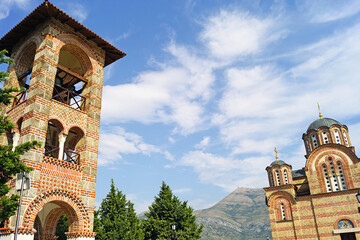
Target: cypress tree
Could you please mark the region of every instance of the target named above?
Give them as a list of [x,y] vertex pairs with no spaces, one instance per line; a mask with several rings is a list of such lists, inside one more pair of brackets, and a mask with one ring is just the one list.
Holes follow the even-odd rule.
[[155,240],[159,239],[163,240],[167,239],[168,240],[173,238],[173,233],[171,227],[175,223],[176,229],[177,240],[187,240],[200,239],[203,226],[198,226],[196,222],[196,218],[191,207],[187,205],[187,201],[181,202],[178,197],[174,196],[169,186],[163,182],[159,193],[152,204],[149,208],[149,212],[145,213],[146,218],[143,224],[144,224],[145,240]]
[[94,231],[97,232],[96,239],[99,240],[143,240],[143,233],[140,224],[140,220],[136,216],[135,211],[131,202],[126,200],[126,196],[122,192],[115,188],[113,180],[111,182],[110,191],[105,199],[101,203],[99,210],[95,211]]

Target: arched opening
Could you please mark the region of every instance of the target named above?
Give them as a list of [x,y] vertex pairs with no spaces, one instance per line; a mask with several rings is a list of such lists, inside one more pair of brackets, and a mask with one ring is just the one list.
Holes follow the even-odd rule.
[[22,128],[22,124],[24,119],[22,116],[21,119],[20,117],[16,124],[16,126],[20,135],[21,135]]
[[58,66],[56,75],[55,79],[55,83],[53,93],[53,99],[61,102],[71,106],[77,109],[84,110],[85,106],[85,98],[81,94],[87,84],[87,80],[84,76],[91,71],[91,64],[90,60],[84,51],[75,45],[69,44],[64,46],[60,49]]
[[64,146],[64,160],[74,163],[79,164],[80,162],[80,155],[76,150],[78,144],[80,140],[84,135],[83,131],[78,127],[73,127],[69,130]]
[[276,216],[275,217],[276,221],[284,221],[291,220],[292,218],[291,208],[290,203],[287,199],[283,198],[280,198],[276,200],[275,207],[275,212]]
[[32,42],[23,48],[23,49],[22,53],[18,59],[15,59],[15,71],[17,76],[19,87],[25,89],[25,91],[17,94],[14,100],[13,105],[15,106],[27,99],[27,93],[29,89],[31,73],[32,73],[32,69],[36,51],[36,44]]
[[45,145],[44,154],[45,156],[49,156],[54,158],[58,158],[59,154],[59,135],[63,130],[63,126],[58,120],[52,119],[48,121],[48,127],[46,135]]
[[53,201],[45,204],[41,209],[36,216],[34,224],[34,228],[36,232],[34,236],[34,240],[62,239],[66,239],[65,234],[67,232],[74,232],[78,231],[79,227],[79,220],[74,209],[67,203],[62,201]]

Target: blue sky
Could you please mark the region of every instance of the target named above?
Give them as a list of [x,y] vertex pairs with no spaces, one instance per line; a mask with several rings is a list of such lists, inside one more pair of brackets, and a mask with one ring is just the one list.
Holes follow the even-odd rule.
[[[96,200],[97,204],[107,195],[111,178],[135,205],[137,212],[143,212],[158,193],[161,181],[165,181],[182,200],[187,200],[194,209],[208,208],[238,187],[263,187],[268,185],[265,169],[275,158],[273,150],[276,145],[281,159],[291,164],[295,170],[305,165],[305,151],[301,136],[310,123],[318,117],[316,101],[320,103],[323,115],[335,119],[348,126],[351,140],[356,149],[360,146],[360,1],[303,0],[299,1],[213,0],[192,0],[174,1],[162,0],[114,1],[86,0],[58,1],[52,0],[54,4],[123,51],[127,53],[126,57],[107,67],[105,71]],[[32,0],[0,0],[0,36],[7,32],[43,1]]]

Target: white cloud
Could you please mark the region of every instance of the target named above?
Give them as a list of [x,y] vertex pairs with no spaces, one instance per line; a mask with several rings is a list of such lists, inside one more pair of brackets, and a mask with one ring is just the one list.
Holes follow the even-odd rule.
[[166,151],[164,153],[166,159],[171,161],[175,161],[175,158],[170,152]]
[[132,202],[134,203],[134,208],[137,214],[138,214],[149,211],[149,206],[152,204],[153,200],[145,200],[143,201],[136,201]]
[[273,19],[260,19],[245,12],[231,11],[221,10],[220,13],[207,19],[206,20],[203,25],[204,29],[200,36],[200,40],[203,41],[213,55],[219,58],[231,58],[244,56],[261,52],[261,51],[266,44],[279,38],[283,34],[281,34],[275,30],[275,23]]
[[164,154],[165,158],[169,160],[174,161],[174,157],[167,151],[163,151],[155,145],[148,144],[143,141],[142,137],[136,134],[126,132],[123,128],[117,127],[112,127],[111,130],[106,130],[102,132],[99,145],[99,165],[109,165],[121,160],[123,155],[128,154],[141,154],[149,156],[154,153]]
[[[268,157],[256,157],[241,159],[228,158],[209,153],[207,153],[200,151],[192,151],[183,156],[177,164],[179,166],[185,166],[192,167],[195,172],[199,174],[199,180],[203,183],[210,183],[223,188],[229,192],[234,190],[238,186],[248,186],[257,187],[264,186],[266,178],[265,170],[264,170],[269,161]],[[259,181],[251,183],[243,180],[251,177],[257,177]]]
[[115,41],[118,41],[123,40],[129,37],[130,36],[132,31],[131,30],[127,30],[129,31],[123,33],[116,38]]
[[195,148],[200,149],[204,149],[209,145],[210,141],[211,138],[208,136],[204,137],[200,142],[200,143],[195,145]]
[[191,192],[193,190],[190,188],[180,188],[182,189],[177,189],[173,190],[173,193],[176,194],[182,194]]
[[174,133],[178,133],[186,134],[194,132],[203,122],[204,108],[211,95],[211,86],[214,81],[214,77],[212,73],[212,63],[206,60],[199,59],[189,53],[187,49],[177,46],[173,43],[167,48],[167,52],[173,57],[175,63],[163,64],[159,70],[150,71],[141,73],[135,78],[131,84],[127,84],[114,86],[104,86],[102,117],[105,122],[132,121],[137,121],[147,123],[161,122],[166,124],[175,123]]
[[341,19],[352,16],[360,11],[360,5],[358,0],[339,1],[319,0],[315,1],[311,0],[306,0],[302,1],[298,1],[299,8],[304,11],[306,15],[310,16],[311,22],[322,23]]
[[87,18],[88,14],[87,10],[84,5],[74,2],[69,3],[71,4],[67,4],[66,8],[66,12],[68,12],[70,16],[71,16],[75,19],[80,22],[82,22]]
[[[300,135],[306,131],[308,125],[317,118],[316,101],[320,102],[324,115],[339,120],[359,114],[360,109],[353,107],[360,104],[360,96],[357,92],[360,87],[358,62],[360,62],[360,26],[344,29],[327,38],[273,59],[263,54],[271,42],[278,39],[285,30],[275,28],[275,20],[255,17],[247,13],[221,11],[218,15],[210,17],[204,24],[204,29],[200,34],[200,38],[210,51],[203,53],[191,46],[180,46],[172,42],[165,50],[170,56],[170,60],[158,64],[159,69],[140,73],[131,84],[104,87],[104,97],[103,120],[108,123],[134,121],[145,123],[161,123],[175,125],[173,133],[190,134],[203,129],[208,122],[214,129],[218,130],[219,136],[206,135],[195,147],[200,150],[187,153],[177,161],[171,154],[161,151],[172,163],[164,167],[189,166],[197,173],[201,182],[216,185],[230,192],[238,186],[259,187],[268,185],[265,169],[274,159],[273,147],[277,146],[281,158],[298,169],[305,164],[304,156],[305,151]],[[151,153],[157,150],[152,145],[142,148],[127,139],[122,151],[137,152],[147,149]],[[223,152],[227,152],[227,156],[205,152],[211,141],[211,145],[220,144],[213,149],[221,147]],[[179,138],[169,137],[169,142],[175,144],[181,142]],[[240,62],[235,58],[249,56],[249,62]],[[284,67],[276,61],[280,59],[288,64]],[[257,57],[262,59],[258,61],[251,61]],[[359,142],[355,137],[350,137],[355,142]],[[249,34],[248,38],[243,38],[243,34]],[[214,56],[219,58],[216,62]]]
[[10,13],[12,7],[16,6],[17,7],[23,10],[25,10],[29,7],[30,3],[30,0],[0,0],[0,20],[8,17]]
[[346,124],[344,124],[348,126],[349,130],[349,134],[351,143],[355,148],[356,152],[359,152],[360,150],[360,122],[353,124],[350,125]]
[[[223,188],[228,191],[232,190],[237,186],[266,186],[267,182],[264,168],[274,160],[273,147],[277,147],[284,161],[294,165],[294,169],[303,167],[305,163],[304,155],[305,151],[301,137],[302,133],[306,131],[308,125],[317,118],[316,100],[320,102],[324,116],[339,120],[360,114],[360,109],[355,107],[360,103],[360,97],[357,91],[360,87],[359,77],[360,73],[357,64],[360,60],[360,48],[358,44],[360,40],[360,26],[354,26],[330,37],[305,48],[291,57],[298,63],[288,71],[282,72],[274,65],[261,65],[245,67],[224,67],[224,74],[226,83],[219,101],[219,111],[213,114],[212,123],[219,128],[221,139],[231,151],[230,157],[224,157],[219,155],[196,151],[186,154],[177,165],[192,167],[199,176],[200,181],[204,183],[210,183]],[[359,142],[355,135],[353,142]],[[360,127],[355,125],[351,129]],[[250,154],[258,157],[249,157]]]

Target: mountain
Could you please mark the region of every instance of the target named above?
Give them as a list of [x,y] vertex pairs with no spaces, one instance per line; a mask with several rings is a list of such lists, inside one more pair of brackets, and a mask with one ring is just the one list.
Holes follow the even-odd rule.
[[197,218],[197,222],[204,225],[202,236],[202,240],[250,240],[271,238],[271,234],[270,225],[267,206],[265,204],[265,193],[263,189],[259,188],[238,188],[212,207],[194,212]]

